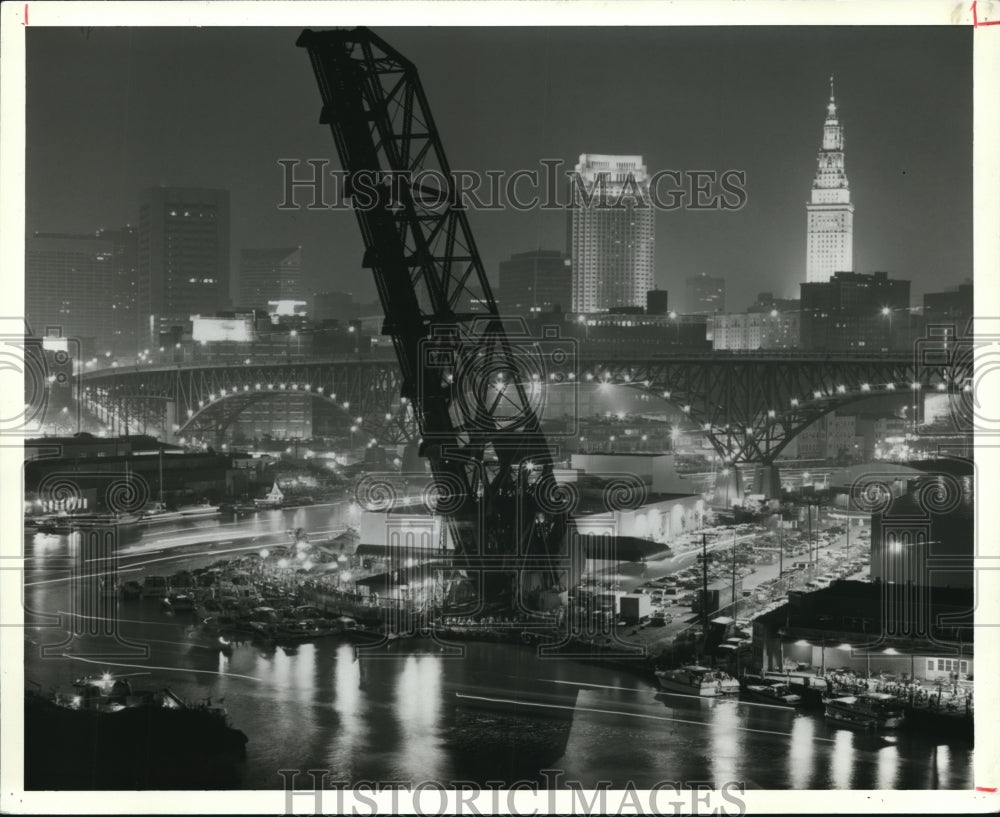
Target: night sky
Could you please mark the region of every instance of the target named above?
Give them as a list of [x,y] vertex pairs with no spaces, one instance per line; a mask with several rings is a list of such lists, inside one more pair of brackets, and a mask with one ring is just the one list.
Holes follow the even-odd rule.
[[[855,210],[855,270],[912,279],[914,300],[972,276],[972,28],[967,27],[376,29],[377,33],[416,64],[453,169],[538,169],[540,158],[559,158],[572,167],[582,152],[641,154],[650,170],[745,170],[748,202],[740,212],[658,212],[656,219],[656,281],[681,306],[685,277],[702,271],[727,278],[727,309],[743,310],[761,290],[795,298],[805,274],[806,212],[828,95],[828,76],[835,73],[839,111],[846,135],[846,164]],[[375,286],[360,265],[363,244],[351,212],[279,212],[283,181],[278,159],[329,157],[338,166],[330,131],[318,123],[320,98],[306,52],[294,46],[299,28],[27,29],[27,231],[90,231],[136,222],[138,191],[152,185],[223,187],[231,191],[233,272],[242,247],[303,245],[306,291],[348,289],[359,300],[375,300]],[[538,248],[565,249],[565,214],[505,211],[471,213],[471,222],[489,277],[510,253]]]

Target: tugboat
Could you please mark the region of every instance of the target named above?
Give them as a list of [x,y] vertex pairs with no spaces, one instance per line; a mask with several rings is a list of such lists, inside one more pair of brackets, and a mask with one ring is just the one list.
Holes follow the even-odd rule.
[[824,712],[826,719],[836,724],[865,731],[876,731],[880,729],[892,729],[901,725],[905,717],[904,709],[893,696],[883,693],[867,693],[830,699],[825,702]]

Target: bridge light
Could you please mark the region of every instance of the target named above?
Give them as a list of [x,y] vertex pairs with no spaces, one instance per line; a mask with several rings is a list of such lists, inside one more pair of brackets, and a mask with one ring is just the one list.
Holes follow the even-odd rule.
[[571,380],[575,380],[575,374],[574,372],[570,372],[568,376],[569,379]]
[[292,390],[298,390],[298,384],[292,384],[291,389]]
[[261,385],[259,382],[255,384],[255,388],[256,390],[260,390],[261,389]]
[[540,378],[539,377],[538,373],[533,373],[532,376],[532,380],[536,381]]
[[355,418],[355,421],[359,426],[362,422],[362,416],[361,418],[360,416]]
[[631,382],[630,377],[630,375],[626,374],[623,377],[625,383],[629,383]]
[[244,361],[245,366],[246,365],[250,365],[251,361],[250,358],[246,358]]
[[779,313],[777,309],[772,309],[770,312],[770,316],[773,318],[777,317]]
[[774,418],[776,415],[776,411],[773,409],[769,409],[767,413],[769,418]]
[[648,388],[650,385],[651,381],[647,379],[648,380],[643,381],[643,385]]
[[677,312],[673,311],[672,310],[669,314],[670,319],[672,320],[676,320],[678,316]]
[[911,385],[912,390],[917,391],[921,390],[921,384],[918,382],[913,382]]
[[160,347],[159,348],[159,352],[162,353],[165,351],[164,347],[162,346]]
[[861,386],[861,390],[864,392],[869,392],[871,389],[870,384],[864,382]]
[[586,380],[590,381],[594,379],[594,375],[592,374],[593,373],[587,372],[585,376]]
[[345,410],[349,409],[350,405],[349,401],[344,401],[342,405]]
[[226,395],[227,394],[227,390],[224,388],[221,389],[221,394],[224,395]]
[[204,406],[204,402],[200,400],[199,399],[198,406],[199,404],[199,408],[201,408]]
[[[707,422],[703,424],[703,431],[711,431],[711,424]],[[674,437],[674,432],[677,431],[677,437],[680,437],[679,430],[675,428],[671,433],[671,436]]]
[[275,387],[273,383],[269,383],[267,387],[268,389],[273,390]]
[[117,361],[113,361],[111,365],[112,365],[112,368],[116,368],[118,367],[118,363]]
[[887,383],[885,388],[889,391],[894,391],[896,387],[894,383]]
[[305,384],[303,388],[304,388],[305,391],[311,391],[311,384]]
[[818,391],[814,391],[813,395],[815,399],[821,399],[822,395],[822,391],[816,390]]
[[685,413],[690,413],[691,407],[690,405],[686,405],[682,407],[682,411]]
[[837,392],[840,393],[845,393],[846,391],[846,386],[845,386],[841,384],[837,386]]
[[945,391],[946,389],[946,384],[943,382],[941,382],[937,384],[937,390],[940,391]]
[[353,433],[357,432],[358,428],[357,425],[353,425],[350,427],[350,431]]
[[671,392],[668,390],[663,392],[663,397],[668,400],[671,396]]
[[644,442],[648,440],[648,435],[644,434],[641,436],[641,440]]
[[243,389],[244,393],[245,392],[249,391],[249,384],[244,384]]
[[891,314],[891,310],[888,306],[881,308],[881,314],[884,316],[888,316]]
[[391,413],[387,412],[386,412],[384,416],[385,420],[389,421],[390,419],[391,421],[392,417]]
[[189,417],[193,416],[194,412],[192,409],[188,409],[188,417]]

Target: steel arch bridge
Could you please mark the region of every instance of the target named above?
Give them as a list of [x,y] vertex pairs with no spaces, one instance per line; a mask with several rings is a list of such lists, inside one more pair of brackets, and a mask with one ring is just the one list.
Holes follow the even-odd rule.
[[[863,356],[849,353],[721,353],[626,356],[581,350],[577,359],[567,361],[565,369],[546,368],[549,379],[570,383],[622,386],[647,392],[679,407],[694,426],[702,430],[722,459],[729,463],[771,464],[793,437],[822,416],[857,400],[893,394],[945,392],[961,402],[970,399],[971,361],[945,355],[919,356],[911,352]],[[81,386],[83,403],[118,428],[149,425],[172,429],[177,435],[221,435],[245,408],[277,394],[304,395],[331,403],[380,443],[398,443],[418,438],[420,432],[408,402],[400,394],[402,382],[395,359],[387,354],[274,363],[209,363],[105,370],[83,374]]]

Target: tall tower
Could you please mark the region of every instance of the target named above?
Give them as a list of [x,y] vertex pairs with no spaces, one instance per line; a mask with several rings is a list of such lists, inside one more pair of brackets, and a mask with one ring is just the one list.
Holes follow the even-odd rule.
[[811,199],[807,206],[808,232],[806,282],[827,282],[835,272],[853,272],[853,218],[854,206],[850,201],[850,192],[844,164],[844,142],[843,129],[838,120],[834,93],[833,76],[830,80],[830,97],[824,124],[822,146],[818,156],[817,172],[812,186]]
[[641,156],[626,156],[583,154],[576,166],[576,184],[571,186],[568,221],[572,274],[572,311],[577,312],[596,312],[624,306],[645,307],[646,293],[654,288],[654,216],[649,197],[649,177]]

